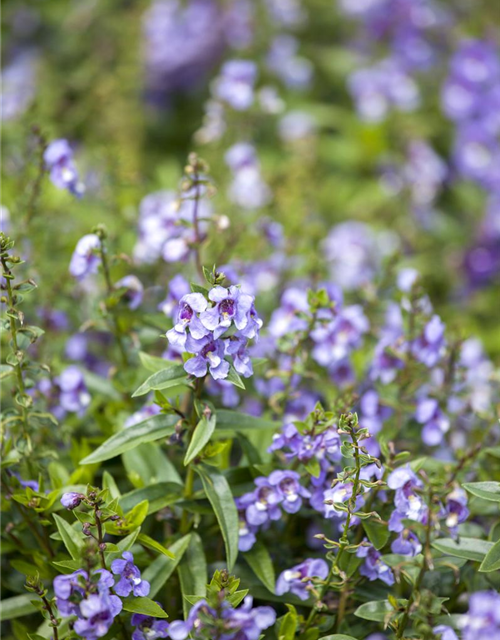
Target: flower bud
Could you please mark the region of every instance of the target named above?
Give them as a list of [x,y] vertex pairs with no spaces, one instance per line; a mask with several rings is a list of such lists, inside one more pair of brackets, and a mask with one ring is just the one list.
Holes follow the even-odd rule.
[[82,501],[85,497],[83,494],[76,492],[68,492],[64,493],[61,499],[61,503],[67,510],[72,510],[79,506]]

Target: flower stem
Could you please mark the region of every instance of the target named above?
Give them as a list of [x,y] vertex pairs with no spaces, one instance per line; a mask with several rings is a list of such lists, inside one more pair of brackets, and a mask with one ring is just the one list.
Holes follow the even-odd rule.
[[[128,359],[127,352],[124,345],[123,339],[123,335],[115,309],[111,309],[110,312],[114,329],[114,333],[121,356],[123,365],[128,366]],[[102,235],[99,235],[100,241],[100,254],[102,266],[108,294],[110,296],[113,294],[114,290],[111,278],[106,248]]]

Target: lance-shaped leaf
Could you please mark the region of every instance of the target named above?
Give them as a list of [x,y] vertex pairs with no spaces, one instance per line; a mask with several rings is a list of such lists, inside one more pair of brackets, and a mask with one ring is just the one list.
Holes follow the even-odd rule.
[[104,461],[117,456],[124,452],[134,448],[143,443],[150,442],[161,439],[173,434],[175,430],[175,426],[179,418],[175,415],[167,415],[161,414],[152,417],[136,425],[126,428],[114,435],[106,441],[92,453],[79,462],[82,465],[86,465]]
[[262,583],[272,593],[274,593],[276,581],[274,569],[271,557],[263,542],[257,541],[250,550],[242,555],[252,570]]
[[73,527],[61,517],[56,514],[53,514],[54,519],[61,538],[67,550],[73,559],[78,561],[81,557],[81,550],[83,546],[82,535],[77,533]]
[[467,491],[476,496],[485,500],[496,502],[500,502],[500,482],[488,481],[482,482],[464,483],[463,486]]
[[189,386],[188,380],[183,365],[179,364],[175,364],[154,373],[133,393],[132,397],[138,397],[146,394],[153,390],[161,390],[184,385]]
[[143,579],[150,583],[150,590],[149,597],[154,598],[159,591],[170,577],[181,560],[185,552],[189,545],[191,538],[191,533],[178,540],[167,549],[175,557],[171,558],[163,555],[155,559],[142,574]]
[[31,602],[37,598],[32,594],[21,594],[23,595],[16,596],[2,600],[0,603],[0,621],[5,621],[31,614],[37,611]]
[[281,426],[279,422],[265,418],[250,415],[230,410],[221,409],[217,411],[217,433],[219,430],[228,431],[235,433],[240,431],[269,430],[279,430]]
[[190,443],[184,459],[184,465],[188,465],[201,451],[209,441],[214,431],[216,424],[216,414],[212,413],[209,418],[204,414],[198,423],[192,435]]
[[228,483],[225,477],[217,470],[204,465],[200,465],[195,467],[201,479],[206,494],[211,504],[219,524],[224,541],[226,550],[226,559],[229,572],[234,566],[238,552],[239,524],[237,511],[234,499]]
[[[361,618],[372,621],[381,622],[385,621],[389,613],[393,612],[396,613],[396,611],[392,605],[388,600],[383,600],[381,601],[371,601],[363,604],[354,611],[354,615]],[[398,606],[404,606],[408,603],[404,598],[396,601]]]
[[133,613],[141,614],[156,618],[167,618],[168,616],[164,610],[154,601],[146,597],[135,597],[123,602],[123,610]]
[[478,539],[462,537],[457,540],[451,538],[447,538],[435,540],[432,544],[433,547],[445,554],[470,560],[481,562],[492,548],[495,543]]
[[500,540],[493,545],[486,555],[482,563],[479,568],[479,572],[489,572],[494,571],[500,569]]
[[141,544],[147,548],[154,550],[168,557],[173,559],[174,554],[158,542],[149,536],[145,534],[140,533],[137,540]]
[[205,597],[206,593],[207,575],[207,564],[202,542],[200,536],[192,532],[189,544],[179,565],[178,571],[183,599],[183,611],[186,618],[190,609],[188,600],[184,597],[191,595]]

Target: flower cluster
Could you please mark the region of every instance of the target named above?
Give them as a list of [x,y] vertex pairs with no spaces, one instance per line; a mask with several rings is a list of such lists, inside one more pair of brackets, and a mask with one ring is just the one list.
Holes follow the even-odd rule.
[[105,635],[109,630],[114,620],[121,610],[123,606],[119,597],[111,593],[114,583],[113,575],[105,569],[96,570],[90,575],[85,571],[80,569],[70,574],[58,576],[54,579],[54,589],[57,605],[60,615],[64,617],[73,616],[78,617],[74,623],[74,629],[76,633],[87,640],[95,640]]
[[[105,569],[94,570],[91,574],[81,569],[69,574],[57,576],[53,583],[57,606],[60,614],[64,617],[73,616],[78,617],[73,626],[76,633],[87,640],[95,640],[105,635],[109,630],[115,618],[121,611],[123,607],[120,597],[128,597],[131,593],[136,597],[147,596],[150,589],[149,583],[141,579],[141,573],[133,561],[133,555],[129,552],[124,552],[122,558],[114,560],[111,565],[111,572]],[[75,508],[85,496],[74,493],[66,493],[62,502],[68,508]],[[149,635],[146,637],[167,637],[163,635],[153,636]],[[119,576],[119,580],[115,583],[115,576]],[[139,622],[145,628],[142,618]],[[138,634],[133,640],[140,640]]]
[[262,178],[260,168],[255,149],[250,143],[237,143],[228,150],[225,155],[225,160],[233,174],[233,180],[228,191],[228,196],[230,200],[240,207],[247,209],[256,209],[264,206],[269,202],[271,195],[269,187]]
[[193,355],[183,364],[186,372],[196,377],[204,377],[208,371],[215,380],[220,380],[228,377],[230,370],[229,356],[236,372],[245,377],[251,376],[253,372],[252,364],[248,350],[248,340],[257,339],[262,323],[255,310],[253,297],[245,293],[238,287],[233,285],[228,288],[216,285],[206,295],[196,292],[185,295],[180,299],[174,327],[166,333],[171,346]]
[[218,633],[219,637],[229,640],[258,640],[264,630],[272,626],[276,620],[276,615],[272,607],[264,606],[253,608],[253,599],[248,595],[244,600],[243,605],[235,609],[229,602],[224,601],[218,610],[211,607],[205,599],[199,600],[191,609],[186,621],[173,621],[169,627],[169,637],[173,640],[185,640],[190,634],[194,638],[204,638],[215,637],[213,633]]
[[180,199],[173,191],[162,191],[151,194],[145,197],[140,204],[138,230],[138,240],[134,249],[134,258],[141,263],[153,263],[161,257],[167,262],[186,261],[191,253],[191,248],[194,243],[199,242],[206,234],[208,222],[212,214],[211,204],[200,198],[202,186],[197,186],[190,191],[185,193]]
[[303,503],[303,498],[309,498],[311,493],[300,484],[300,474],[294,471],[274,471],[267,477],[259,477],[255,479],[256,489],[236,499],[236,505],[238,509],[240,526],[239,533],[239,549],[245,551],[251,549],[256,540],[255,533],[262,527],[268,527],[271,521],[279,520],[283,511],[293,514],[299,511]]

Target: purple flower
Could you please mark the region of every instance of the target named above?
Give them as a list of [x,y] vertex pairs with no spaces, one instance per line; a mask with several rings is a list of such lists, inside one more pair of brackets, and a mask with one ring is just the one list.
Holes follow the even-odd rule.
[[252,525],[247,521],[246,512],[248,506],[253,503],[253,494],[249,493],[244,496],[235,499],[235,503],[238,511],[239,525],[239,550],[244,552],[250,550],[256,542],[256,533],[259,527]]
[[50,143],[44,151],[44,160],[46,168],[49,170],[51,180],[56,187],[69,190],[73,195],[80,196],[84,193],[84,185],[79,180],[78,173],[73,161],[73,152],[67,140],[63,139],[59,139]]
[[150,583],[141,579],[141,572],[133,562],[134,558],[130,552],[127,551],[122,553],[122,559],[117,559],[112,562],[111,568],[112,573],[121,577],[114,589],[119,596],[126,597],[132,592],[134,596],[148,596],[150,589]]
[[126,290],[124,297],[130,309],[135,310],[141,305],[143,297],[143,286],[140,280],[134,275],[128,275],[121,279],[115,284],[115,288],[125,288]]
[[462,640],[500,640],[500,595],[493,591],[480,591],[475,593],[471,594],[469,601],[469,610],[463,622],[463,630]]
[[131,619],[132,626],[136,627],[132,635],[132,640],[155,640],[158,638],[164,638],[168,637],[169,624],[164,620],[155,618],[141,614],[134,614]]
[[54,380],[59,390],[59,402],[62,409],[68,412],[75,413],[80,416],[84,414],[91,400],[90,394],[88,392],[81,370],[76,366],[72,365],[68,367]]
[[400,533],[400,535],[391,543],[391,551],[396,554],[413,557],[421,552],[422,546],[414,533],[406,529]]
[[224,63],[221,73],[215,84],[214,91],[215,96],[235,109],[239,111],[247,110],[252,104],[254,99],[254,86],[257,75],[257,69],[255,63],[249,60],[231,60]]
[[61,503],[67,510],[72,510],[79,506],[82,501],[85,497],[83,494],[76,492],[67,492],[62,495],[61,499]]
[[250,353],[247,347],[247,342],[246,338],[240,339],[236,336],[225,341],[225,353],[232,356],[234,367],[239,374],[246,378],[247,378],[253,375],[253,367],[250,356]]
[[215,616],[215,611],[209,608],[205,600],[200,600],[191,608],[188,617],[185,621],[173,621],[169,627],[169,635],[172,640],[185,640],[192,630],[195,625],[199,628],[199,611],[202,610],[206,614]]
[[252,608],[253,600],[252,596],[246,596],[242,605],[237,609],[227,606],[222,609],[222,618],[224,621],[224,626],[230,634],[222,636],[228,640],[232,638],[235,640],[259,640],[263,631],[273,625],[276,620],[276,613],[271,607],[267,606]]
[[[351,498],[353,489],[352,484],[337,483],[333,488],[326,489],[323,493],[323,506],[325,518],[345,519],[346,515],[345,511],[336,509],[335,505],[339,505],[345,503]],[[358,496],[357,501],[360,499]]]
[[315,344],[312,350],[312,356],[321,366],[328,366],[335,362],[345,359],[353,349],[361,344],[363,334],[368,330],[369,324],[360,305],[354,305],[344,308],[329,322],[318,321],[311,333],[311,337]]
[[288,513],[295,513],[299,511],[302,505],[302,497],[306,498],[310,497],[310,492],[299,484],[300,476],[297,472],[291,471],[280,471],[278,470],[271,473],[268,478],[269,484],[276,489],[282,508]]
[[368,429],[371,435],[375,435],[381,430],[384,421],[388,419],[393,413],[391,409],[385,406],[380,403],[378,393],[374,390],[369,390],[363,394],[360,400],[360,417],[359,421],[360,427]]
[[105,635],[113,623],[114,619],[122,609],[121,599],[115,595],[110,595],[109,591],[114,585],[113,575],[105,569],[95,570],[90,580],[86,571],[80,569],[72,574],[57,576],[53,583],[57,606],[60,614],[64,617],[77,616],[74,626],[75,631],[87,640],[95,640]]
[[417,400],[417,408],[415,414],[415,418],[419,423],[424,425],[422,432],[422,438],[425,444],[429,446],[435,446],[441,444],[444,434],[449,430],[449,419],[442,411],[437,400],[433,398],[424,397]]
[[196,314],[205,311],[207,307],[207,302],[204,296],[200,293],[191,293],[183,296],[180,300],[175,323],[173,329],[169,330],[166,335],[171,345],[185,348],[187,336],[186,330],[189,326],[190,334],[194,339],[198,340],[205,337],[209,333],[208,329],[204,327],[199,318]]
[[317,578],[324,581],[327,578],[329,570],[326,562],[321,559],[313,559],[309,558],[300,564],[293,567],[281,573],[277,581],[275,591],[278,596],[290,592],[297,596],[302,600],[307,600],[310,596],[310,592],[308,588],[313,582],[313,578]]
[[256,489],[249,494],[242,496],[242,500],[248,501],[248,505],[246,509],[246,519],[249,524],[255,526],[260,526],[272,520],[279,520],[281,513],[279,507],[282,498],[276,487],[272,485],[266,477],[259,477],[255,479]]
[[83,570],[78,570],[73,573],[54,577],[53,586],[56,599],[56,603],[60,614],[65,617],[77,614],[79,610],[77,600],[73,601],[73,595],[83,596],[85,592],[80,577],[87,580],[89,575]]
[[411,347],[411,351],[416,359],[424,364],[429,368],[435,366],[442,356],[445,344],[444,331],[445,333],[445,326],[438,315],[434,315],[426,325],[421,336],[414,341]]
[[80,280],[91,274],[97,273],[98,267],[101,261],[100,255],[97,253],[101,246],[98,236],[94,234],[89,234],[84,236],[78,241],[70,262],[69,271],[72,276]]
[[439,640],[458,640],[458,637],[455,632],[452,628],[446,625],[439,625],[433,628],[433,632],[438,636]]
[[395,503],[396,509],[392,514],[389,521],[389,530],[399,532],[403,531],[404,527],[402,523],[403,518],[419,522],[424,522],[427,516],[427,507],[422,499],[415,490],[421,488],[423,484],[422,482],[411,469],[409,465],[395,469],[389,476],[387,481],[389,488],[395,490]]
[[186,350],[190,353],[195,354],[195,357],[191,358],[185,362],[184,367],[186,372],[196,377],[204,377],[207,373],[207,368],[214,380],[225,379],[229,372],[230,363],[224,360],[225,348],[222,340],[215,340],[208,336],[201,339],[197,340],[188,335],[185,346]]
[[379,579],[388,585],[391,586],[395,581],[393,573],[389,566],[381,560],[381,553],[375,549],[371,544],[367,546],[360,546],[356,553],[357,557],[365,558],[365,562],[360,568],[359,573],[372,581]]
[[245,330],[248,324],[249,320],[248,316],[253,304],[253,297],[242,292],[238,287],[233,285],[228,288],[217,286],[210,290],[208,297],[215,304],[211,307],[201,312],[199,317],[202,324],[208,330],[213,332],[214,339],[218,338],[234,323],[237,329],[245,336]]
[[74,629],[76,633],[88,640],[95,640],[105,635],[109,630],[115,618],[120,612],[122,608],[122,603],[119,597],[111,594],[106,590],[95,594],[91,594],[81,601],[79,605],[79,617],[74,624]]
[[457,535],[458,529],[457,530],[458,525],[466,521],[469,515],[469,510],[467,507],[468,500],[466,492],[460,488],[455,488],[446,498],[445,508],[446,518],[445,523],[453,535]]

